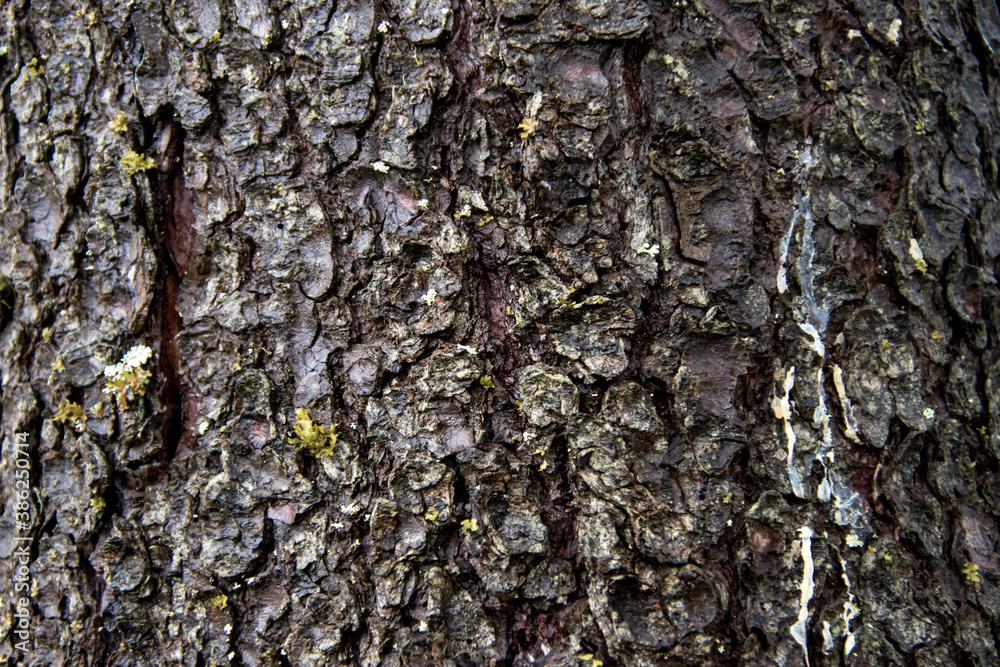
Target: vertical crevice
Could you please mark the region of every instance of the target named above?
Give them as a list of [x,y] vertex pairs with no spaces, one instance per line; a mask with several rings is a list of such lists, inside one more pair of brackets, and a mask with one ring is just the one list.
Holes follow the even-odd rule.
[[182,327],[177,308],[177,300],[181,281],[189,265],[193,240],[193,218],[189,193],[185,187],[183,153],[184,131],[178,124],[168,123],[162,130],[167,136],[165,156],[166,168],[162,183],[164,196],[163,269],[163,294],[159,311],[160,370],[163,381],[159,396],[165,409],[163,428],[164,454],[167,460],[172,459],[178,450],[186,445],[191,435],[187,422],[192,416],[186,414],[184,381],[180,373],[180,355],[177,343],[177,337]]
[[517,340],[512,334],[512,326],[507,311],[508,291],[509,279],[504,269],[492,271],[483,266],[480,287],[480,310],[489,325],[490,344],[486,347],[492,358],[496,360],[491,373],[504,389],[514,396],[517,392],[515,373],[519,365]]
[[629,109],[635,119],[636,126],[644,133],[649,127],[649,118],[646,112],[646,101],[643,86],[643,62],[651,47],[649,40],[643,37],[626,41],[623,56],[624,79],[627,104]]

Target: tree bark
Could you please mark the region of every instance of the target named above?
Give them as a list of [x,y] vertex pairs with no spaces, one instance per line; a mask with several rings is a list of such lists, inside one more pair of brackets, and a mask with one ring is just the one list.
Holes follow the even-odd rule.
[[[4,0],[0,112],[3,519],[0,523],[3,665],[318,666],[1000,665],[1000,361],[998,151],[1000,12],[993,0],[770,0],[489,0],[341,0],[117,0],[79,5],[61,0]],[[19,537],[30,543],[30,642],[18,648],[15,583]],[[17,433],[29,434],[30,525],[17,525]]]

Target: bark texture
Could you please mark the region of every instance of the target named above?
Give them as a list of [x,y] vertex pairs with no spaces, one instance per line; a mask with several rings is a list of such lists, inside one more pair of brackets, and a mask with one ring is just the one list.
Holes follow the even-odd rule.
[[[1000,665],[1000,359],[998,136],[1000,117],[1000,13],[994,0],[336,0],[4,0],[0,49],[0,287],[4,517],[0,520],[1,593],[12,592],[14,433],[30,432],[33,485],[31,653],[15,651],[9,605],[0,619],[0,663],[64,666],[419,666]],[[151,347],[150,380],[115,398],[104,370],[141,344]]]

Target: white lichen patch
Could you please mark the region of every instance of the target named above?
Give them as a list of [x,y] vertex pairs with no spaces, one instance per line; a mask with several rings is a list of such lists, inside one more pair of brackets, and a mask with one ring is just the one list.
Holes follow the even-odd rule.
[[886,34],[887,38],[895,45],[898,45],[900,37],[900,33],[902,26],[902,20],[897,17],[892,21]]
[[109,366],[104,369],[104,376],[111,378],[121,377],[140,368],[151,358],[152,350],[147,346],[140,344],[134,346],[127,352],[119,363],[114,365]]
[[652,245],[645,243],[642,247],[636,250],[636,255],[640,255],[645,254],[654,257],[659,254],[660,250],[660,246],[657,244]]
[[799,529],[799,535],[801,539],[800,554],[803,561],[803,573],[800,588],[800,607],[796,622],[790,627],[790,633],[795,642],[799,644],[804,652],[806,666],[809,667],[809,658],[807,644],[807,623],[809,615],[808,606],[814,594],[814,566],[811,551],[811,540],[814,534],[811,528],[804,526]]

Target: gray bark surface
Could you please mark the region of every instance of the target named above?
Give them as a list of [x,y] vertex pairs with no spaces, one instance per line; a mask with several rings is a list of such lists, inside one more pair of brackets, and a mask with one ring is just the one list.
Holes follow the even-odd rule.
[[[692,665],[1000,666],[1000,337],[998,156],[1000,119],[1000,13],[994,0],[676,0],[338,0],[106,0],[4,0],[0,41],[0,360],[4,513],[0,523],[0,665],[110,666],[622,667]],[[15,650],[10,603],[14,562],[14,437],[31,434],[31,652]],[[146,344],[151,379],[116,398],[104,370]]]

